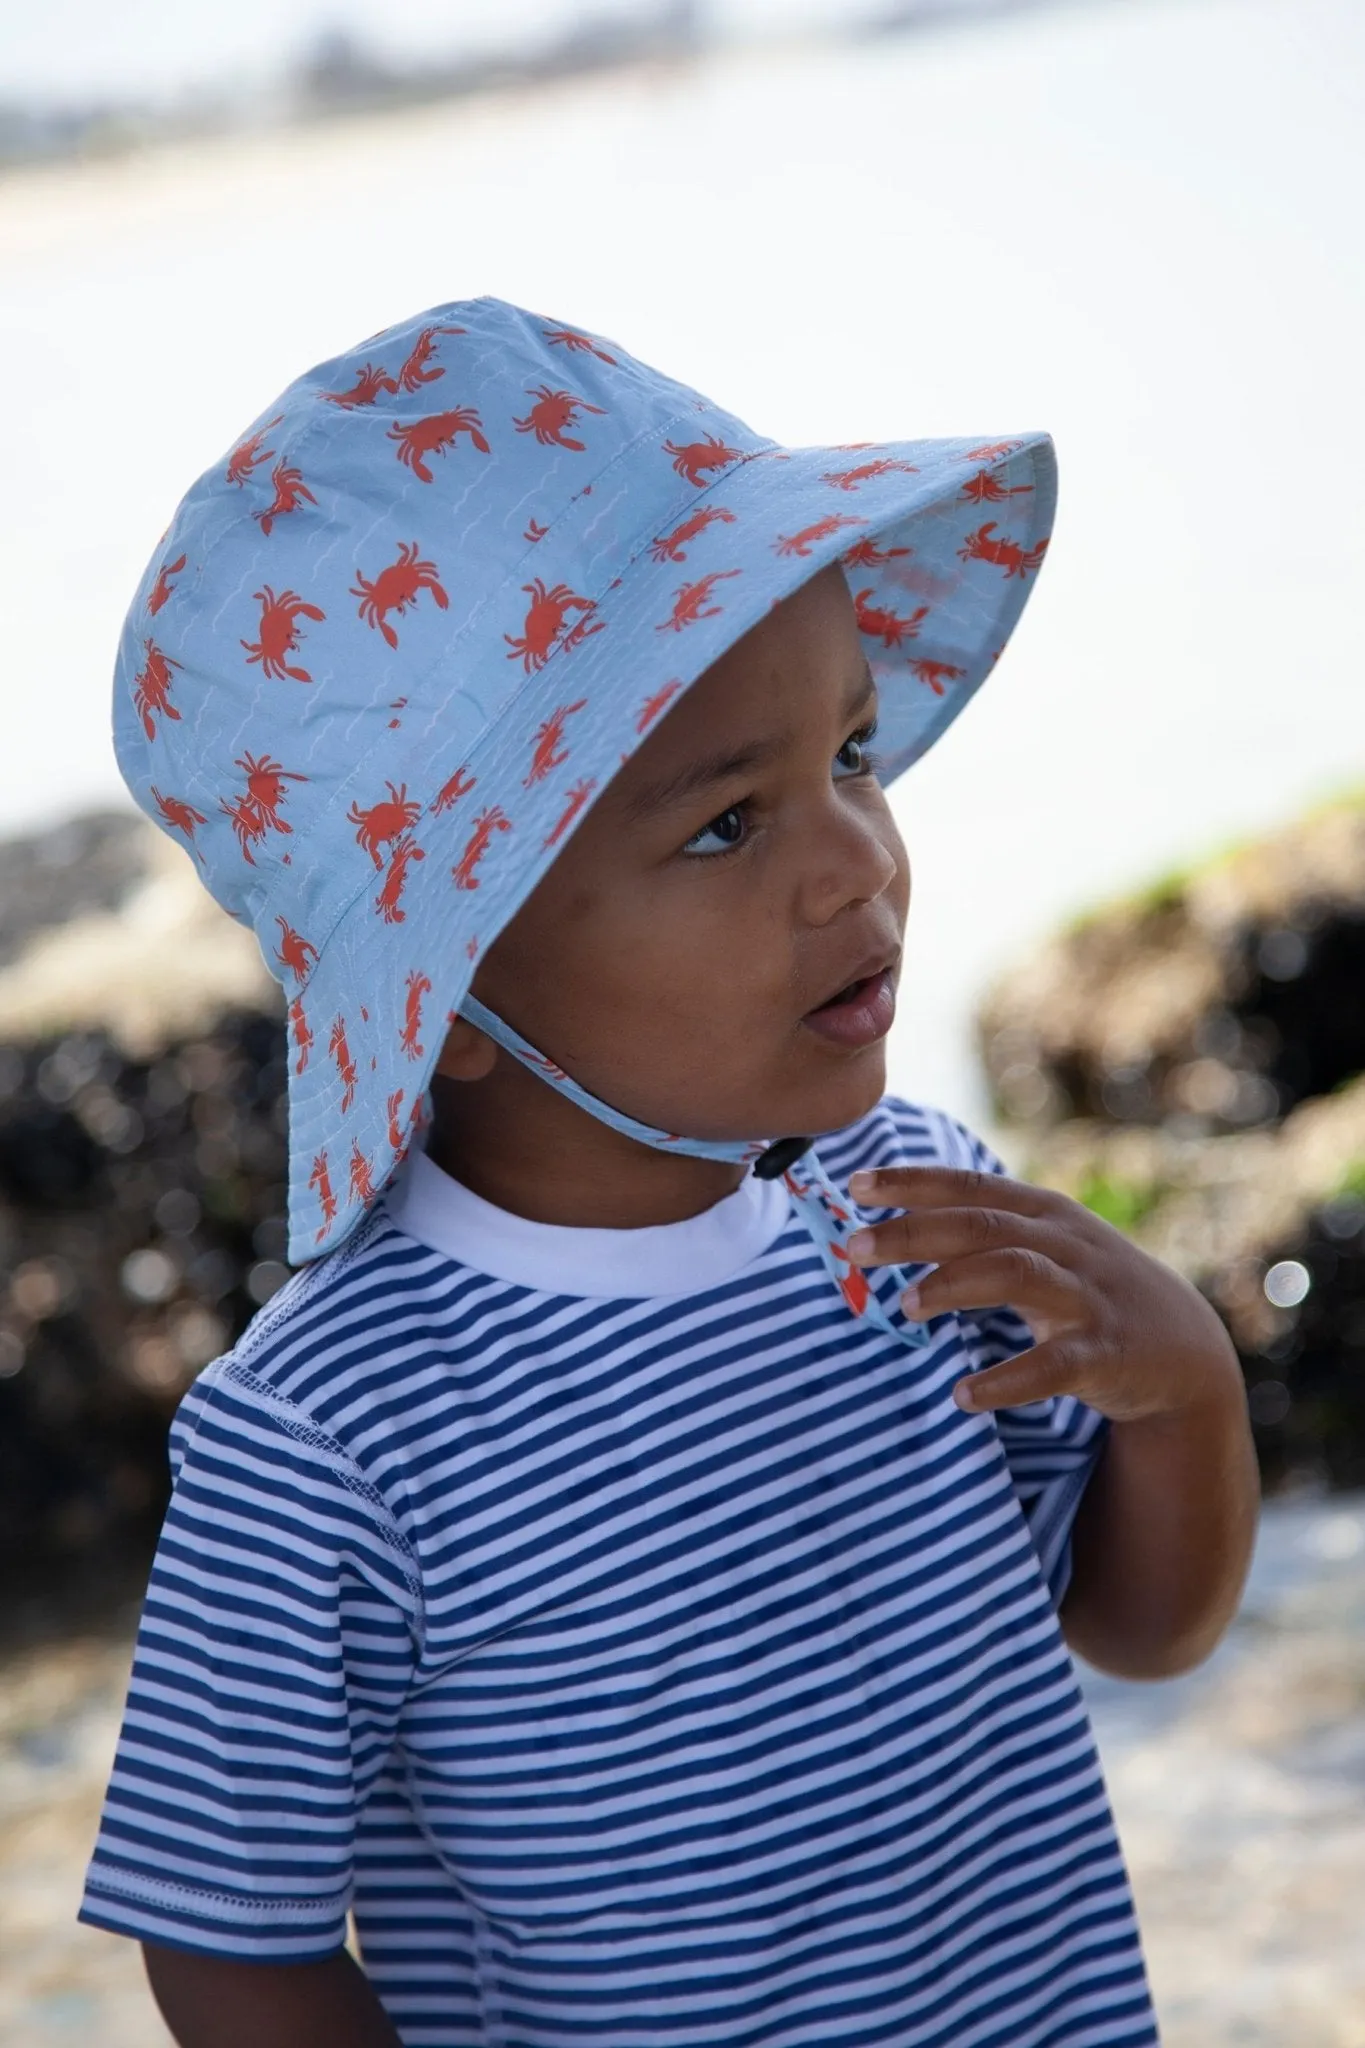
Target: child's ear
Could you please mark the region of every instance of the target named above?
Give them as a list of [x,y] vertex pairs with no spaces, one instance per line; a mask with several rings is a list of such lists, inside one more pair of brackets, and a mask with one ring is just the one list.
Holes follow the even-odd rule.
[[475,1025],[467,1020],[457,1016],[452,1021],[434,1071],[436,1075],[452,1080],[470,1082],[482,1080],[490,1074],[497,1059],[497,1048],[493,1040]]

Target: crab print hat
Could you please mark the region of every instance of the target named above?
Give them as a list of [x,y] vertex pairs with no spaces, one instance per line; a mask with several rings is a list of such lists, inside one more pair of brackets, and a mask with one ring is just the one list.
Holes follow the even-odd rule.
[[409,1148],[450,1015],[464,1002],[479,959],[540,879],[594,798],[689,684],[772,607],[828,563],[843,562],[881,700],[878,749],[888,781],[930,747],[992,668],[1046,552],[1055,488],[1051,444],[1044,434],[786,449],[605,339],[493,299],[445,304],[388,329],[299,377],[188,492],[146,571],[123,629],[115,678],[115,749],[138,804],[187,847],[216,900],[254,931],[287,999],[290,1048],[290,1258],[301,1263],[343,1243]]

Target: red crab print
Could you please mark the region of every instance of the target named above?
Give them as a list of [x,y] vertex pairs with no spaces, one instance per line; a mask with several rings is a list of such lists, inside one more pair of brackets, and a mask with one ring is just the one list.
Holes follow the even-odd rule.
[[527,390],[536,401],[525,419],[513,419],[517,432],[533,432],[538,442],[545,445],[556,445],[572,451],[584,452],[585,443],[567,434],[567,428],[576,425],[579,411],[604,416],[606,409],[592,404],[563,390],[553,391],[545,384]]
[[966,537],[964,546],[958,550],[958,558],[964,561],[982,561],[1003,569],[1007,579],[1017,575],[1022,578],[1038,569],[1050,544],[1047,538],[1026,551],[1015,541],[996,537],[996,522],[991,520]]
[[543,330],[544,339],[552,346],[562,346],[571,353],[587,351],[601,361],[613,367],[617,366],[617,359],[599,346],[588,335],[566,328]]
[[927,614],[928,606],[919,606],[908,620],[884,608],[869,605],[867,601],[874,595],[870,587],[856,593],[854,597],[855,614],[860,631],[869,637],[878,638],[887,649],[898,647],[904,639],[917,637],[919,625]]
[[164,562],[160,567],[152,590],[147,601],[147,611],[154,616],[164,605],[172,593],[173,585],[170,579],[176,577],[185,567],[187,556],[183,551],[173,562]]
[[376,868],[381,870],[384,864],[380,849],[386,843],[397,840],[413,826],[421,816],[421,803],[408,799],[406,783],[398,786],[386,780],[389,798],[363,808],[353,803],[347,813],[347,820],[357,827],[356,840],[370,855]]
[[664,451],[673,457],[673,469],[691,484],[700,487],[705,482],[706,472],[720,469],[739,459],[739,450],[731,447],[714,435],[707,435],[703,440],[675,446],[671,440],[663,443]]
[[277,594],[266,584],[252,596],[262,606],[258,641],[241,640],[240,644],[247,650],[248,664],[260,663],[266,676],[282,679],[287,677],[306,684],[312,680],[310,673],[301,667],[290,666],[285,657],[298,651],[299,631],[296,622],[300,617],[322,622],[326,613],[290,589]]
[[390,1093],[386,1099],[387,1139],[391,1150],[400,1157],[405,1147],[405,1133],[399,1121],[399,1114],[404,1100],[405,1090],[401,1088]]
[[181,669],[182,665],[160,649],[149,638],[144,640],[145,663],[134,679],[134,703],[149,741],[156,737],[155,718],[159,715],[178,722],[182,714],[170,703],[171,671]]
[[426,975],[412,969],[406,978],[405,1019],[400,1039],[402,1049],[408,1058],[414,1060],[421,1058],[425,1050],[420,1037],[422,1027],[421,1014],[424,996],[431,991],[432,983]]
[[323,1150],[313,1160],[308,1186],[316,1190],[323,1219],[322,1225],[315,1234],[315,1242],[320,1242],[327,1234],[336,1216],[338,1205],[330,1180],[327,1152]]
[[400,903],[409,864],[425,860],[425,853],[409,831],[402,835],[393,845],[383,886],[375,899],[375,908],[386,923],[401,923],[407,916]]
[[967,451],[961,459],[966,461],[983,462],[999,459],[1016,451],[1022,444],[1015,441],[1000,441],[987,444]]
[[526,542],[534,544],[543,539],[549,531],[548,524],[542,525],[532,517],[529,521],[528,525],[523,534],[523,538]]
[[351,1200],[365,1205],[372,1201],[376,1192],[369,1162],[360,1148],[357,1140],[353,1139],[349,1163],[349,1186]]
[[[575,593],[563,582],[548,589],[541,578],[521,587],[532,600],[526,612],[521,637],[503,636],[510,649],[509,658],[521,657],[526,673],[531,673],[543,667],[561,638],[566,648],[575,645],[588,634],[601,630],[604,622],[587,623],[596,608],[595,602]],[[567,631],[568,614],[576,610],[581,616]]]
[[470,890],[480,886],[475,870],[484,856],[495,832],[507,832],[510,828],[510,821],[500,807],[495,805],[484,810],[475,819],[472,833],[459,861],[451,870],[457,889]]
[[597,785],[595,777],[578,781],[569,791],[564,809],[552,829],[541,844],[547,848],[557,843],[586,804]]
[[844,552],[842,559],[845,565],[852,567],[871,568],[881,567],[893,559],[910,556],[913,551],[907,547],[881,548],[875,539],[864,539],[854,543]]
[[294,511],[303,502],[316,505],[317,500],[304,482],[301,471],[296,467],[281,463],[272,471],[271,480],[275,495],[270,505],[253,513],[260,525],[263,535],[268,536],[276,519]]
[[252,844],[263,840],[268,829],[291,835],[293,827],[277,813],[288,795],[285,783],[307,781],[307,777],[285,769],[268,756],[259,758],[245,754],[235,762],[247,777],[245,793],[231,802],[220,798],[220,808],[231,820],[245,859],[254,866]]
[[965,672],[961,667],[939,660],[922,658],[911,660],[908,665],[913,674],[940,696],[945,695],[944,682],[960,680]]
[[462,765],[445,783],[429,807],[431,814],[440,815],[451,809],[461,797],[471,792],[476,785],[477,778],[468,774],[467,766]]
[[528,1048],[523,1055],[526,1064],[554,1080],[564,1081],[569,1078],[566,1071],[546,1055]]
[[962,485],[959,495],[962,500],[975,503],[1000,502],[1012,496],[1031,492],[1032,485],[1018,485],[1007,487],[990,470],[982,468]]
[[163,796],[155,785],[150,785],[150,791],[161,817],[169,828],[183,833],[201,863],[204,859],[195,842],[196,827],[207,823],[206,817],[183,800],[172,796]]
[[646,699],[638,714],[635,727],[637,734],[643,734],[682,687],[680,679],[671,679]]
[[290,1032],[298,1055],[294,1070],[296,1075],[302,1075],[308,1064],[309,1054],[314,1043],[314,1037],[307,1019],[301,997],[290,1002],[288,1014]]
[[430,364],[436,335],[456,335],[468,332],[464,328],[432,325],[421,330],[398,373],[398,384],[404,392],[410,392],[445,375],[444,366]]
[[855,490],[864,482],[895,472],[918,473],[917,466],[889,457],[878,457],[844,471],[825,473],[821,479],[828,485],[839,488],[847,492]]
[[329,1055],[336,1063],[343,1086],[343,1093],[340,1107],[343,1114],[348,1113],[354,1102],[357,1080],[357,1069],[349,1048],[344,1017],[339,1015],[334,1019],[330,1032],[328,1046]]
[[410,468],[421,482],[430,483],[434,481],[433,473],[426,463],[425,457],[434,454],[444,455],[462,432],[468,434],[474,447],[485,455],[491,452],[477,411],[469,407],[456,407],[445,412],[413,421],[391,425],[387,437],[396,442],[398,460]]
[[305,980],[310,970],[310,963],[318,959],[317,949],[289,924],[283,916],[277,914],[275,921],[280,928],[281,940],[275,955],[276,960],[300,982]]
[[808,558],[812,545],[846,527],[867,524],[864,520],[848,515],[829,514],[790,536],[779,536],[774,545],[774,552],[781,556]]
[[355,384],[346,392],[323,392],[319,394],[322,399],[345,409],[352,409],[374,405],[380,393],[396,394],[399,388],[396,381],[385,368],[367,363],[358,371]]
[[260,445],[266,437],[282,420],[283,415],[277,415],[266,426],[243,441],[230,456],[225,475],[227,481],[240,487],[246,484],[255,469],[274,455],[274,449],[263,449]]
[[531,787],[568,758],[568,749],[561,746],[566,719],[584,708],[587,699],[581,699],[572,704],[558,706],[539,728],[535,736],[531,766],[523,782],[523,787]]
[[669,618],[656,626],[655,631],[680,631],[701,619],[719,615],[723,606],[707,604],[716,582],[741,575],[740,569],[722,572],[711,572],[694,582],[685,584],[675,594],[673,610]]
[[401,617],[416,604],[421,591],[430,591],[439,609],[448,609],[448,596],[438,579],[436,563],[420,557],[418,543],[400,543],[396,559],[372,581],[357,568],[357,585],[351,587],[350,594],[360,599],[359,613],[372,627],[377,625],[388,646],[397,649],[398,634],[388,622],[387,614],[395,610]]
[[698,509],[668,534],[656,537],[650,545],[650,552],[655,562],[671,561],[677,563],[685,561],[685,546],[715,522],[735,523],[735,514],[718,506],[707,506]]

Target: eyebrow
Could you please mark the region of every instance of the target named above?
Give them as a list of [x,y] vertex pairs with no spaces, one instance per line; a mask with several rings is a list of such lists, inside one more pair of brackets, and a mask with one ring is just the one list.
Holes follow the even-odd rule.
[[[781,751],[781,741],[771,738],[728,753],[699,757],[672,773],[634,792],[625,806],[625,817],[634,822],[664,810],[675,808],[718,784],[762,767]],[[845,699],[843,718],[850,718],[876,691],[876,683],[867,661]]]

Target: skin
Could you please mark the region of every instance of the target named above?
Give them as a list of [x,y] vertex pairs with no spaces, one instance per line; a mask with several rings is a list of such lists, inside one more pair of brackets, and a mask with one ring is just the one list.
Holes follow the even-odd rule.
[[[745,1139],[837,1130],[867,1113],[885,1091],[884,1040],[854,1050],[821,1036],[803,1020],[876,960],[897,972],[911,885],[906,853],[868,761],[875,698],[842,571],[827,569],[770,614],[690,688],[611,783],[481,965],[474,993],[595,1094],[648,1123],[702,1137]],[[934,1264],[909,1310],[918,1317],[1009,1304],[1028,1322],[1036,1348],[958,1385],[959,1405],[987,1409],[1073,1392],[1111,1419],[1112,1430],[1073,1527],[1073,1578],[1060,1614],[1066,1640],[1092,1664],[1121,1676],[1149,1679],[1185,1670],[1207,1655],[1233,1615],[1249,1560],[1259,1497],[1239,1363],[1217,1317],[1194,1289],[1067,1197],[997,1176],[918,1167],[855,1177],[855,1200],[905,1212],[863,1235],[858,1262]],[[612,1130],[554,1092],[465,1020],[454,1022],[438,1061],[431,1157],[479,1195],[517,1215],[556,1224],[624,1228],[677,1221],[704,1211],[737,1187],[745,1169],[649,1149]],[[231,1963],[148,1946],[148,1972],[180,2048],[385,2048],[398,2040],[361,1972],[345,1953],[303,1966]]]

